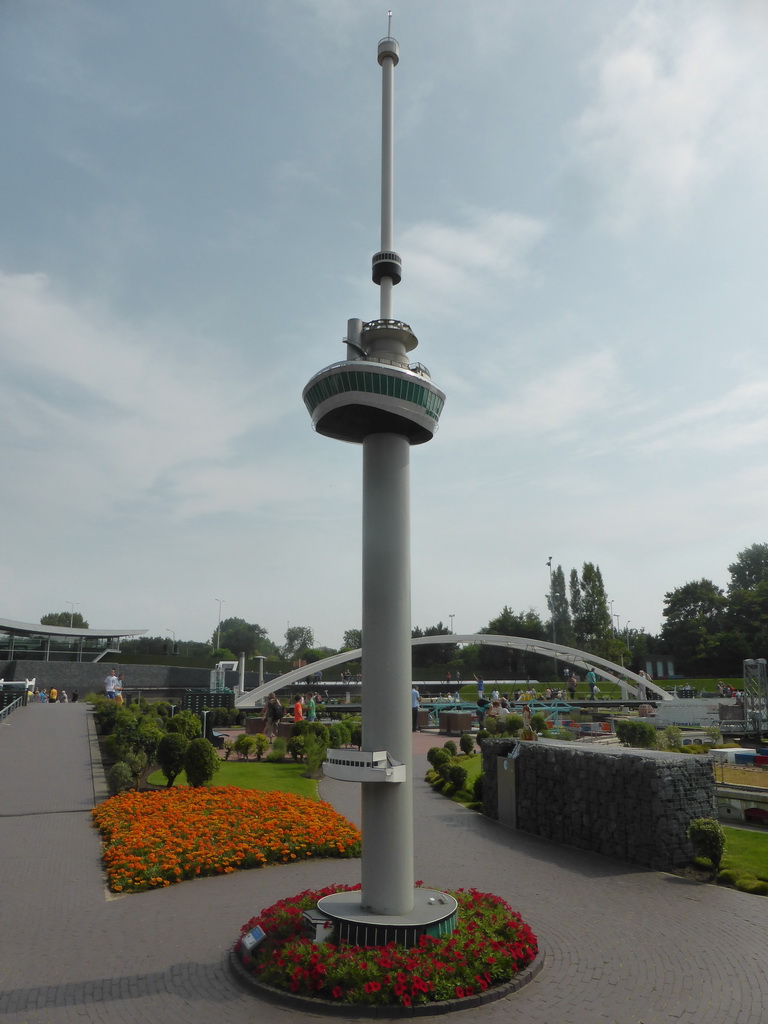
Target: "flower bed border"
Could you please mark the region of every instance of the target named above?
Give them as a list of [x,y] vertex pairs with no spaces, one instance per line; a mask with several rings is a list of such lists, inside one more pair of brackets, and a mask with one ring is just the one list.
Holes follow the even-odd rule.
[[[528,945],[527,954],[537,954],[511,977],[493,983],[490,971],[469,984],[457,967],[457,984],[440,982],[442,999],[423,1000],[420,995],[434,990],[439,979],[430,975],[429,966],[419,988],[417,1001],[413,1004],[411,997],[417,990],[416,980],[410,993],[398,991],[407,980],[405,974],[419,967],[418,958],[420,954],[430,961],[429,943],[440,945],[439,940],[422,937],[417,945],[404,950],[393,943],[378,947],[384,958],[378,966],[387,974],[369,980],[357,991],[348,991],[349,1001],[336,998],[344,994],[341,985],[357,985],[348,975],[355,954],[367,952],[377,960],[374,948],[350,946],[337,965],[331,949],[330,961],[324,962],[320,948],[308,943],[304,923],[297,915],[331,892],[359,891],[360,883],[305,891],[279,901],[242,926],[240,936],[229,953],[230,967],[237,980],[270,1002],[310,1013],[347,1017],[396,1017],[429,1016],[492,1003],[512,994],[534,979],[544,966],[545,956],[530,928],[510,906],[493,894],[461,889],[451,894],[459,898],[470,897],[464,909],[468,916],[467,929],[459,927],[446,946],[435,950],[440,959],[455,959],[452,947],[480,956],[485,951],[489,965],[497,961],[487,953],[486,940],[491,941],[491,951],[504,957],[504,940],[498,930],[494,939],[488,931],[475,935],[481,925],[474,908],[482,919],[490,907],[491,917],[485,924],[507,930],[513,924],[523,931],[522,941]],[[274,936],[261,959],[266,973],[252,969],[250,948],[243,946],[243,936],[257,924]],[[365,997],[380,992],[382,985],[393,986],[392,973],[398,971],[392,993],[399,1001],[380,1002],[377,998],[370,1002]],[[528,959],[514,946],[506,952],[511,967]],[[289,987],[283,985],[282,967],[292,970],[286,959],[296,964]],[[512,920],[499,922],[495,914],[495,905],[499,905],[512,915]],[[270,977],[270,962],[276,957],[279,979]],[[472,957],[459,951],[458,956],[471,971]],[[310,975],[301,950],[312,950],[308,963],[312,966]],[[337,968],[335,986],[330,999],[331,974]],[[309,990],[302,984],[300,975],[312,983]],[[510,938],[517,944],[521,936],[519,931]],[[361,970],[368,970],[368,961],[358,965]],[[432,966],[453,967],[433,961]],[[397,957],[403,954],[407,958],[398,964]]]
[[492,1003],[515,993],[533,980],[545,966],[546,954],[544,950],[540,950],[533,962],[508,981],[468,997],[417,1004],[409,1007],[399,1004],[352,1004],[295,994],[260,981],[244,967],[233,947],[228,956],[230,969],[239,983],[267,1001],[274,1004],[312,1014],[358,1019],[433,1016],[451,1012],[475,1008]]

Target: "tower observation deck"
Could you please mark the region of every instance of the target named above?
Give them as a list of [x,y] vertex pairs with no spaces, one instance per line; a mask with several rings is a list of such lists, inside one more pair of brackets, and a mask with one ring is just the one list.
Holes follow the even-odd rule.
[[431,439],[437,427],[446,396],[434,383],[426,367],[417,362],[410,362],[408,355],[419,343],[409,324],[391,317],[392,289],[402,280],[402,260],[393,247],[393,69],[399,61],[399,44],[389,35],[378,43],[378,59],[383,75],[382,111],[381,240],[381,249],[372,257],[372,280],[380,287],[380,317],[369,322],[353,319],[347,322],[347,360],[334,363],[314,375],[303,390],[303,398],[317,433],[344,441],[361,444],[371,434],[390,433],[406,437],[411,445],[421,444]]

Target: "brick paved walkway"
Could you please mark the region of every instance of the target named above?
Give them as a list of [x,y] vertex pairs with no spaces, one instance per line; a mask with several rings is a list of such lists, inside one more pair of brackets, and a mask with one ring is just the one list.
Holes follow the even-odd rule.
[[[359,880],[358,861],[314,861],[183,883],[160,891],[121,897],[109,896],[101,874],[99,843],[87,814],[95,799],[85,705],[30,705],[0,725],[0,990],[0,1013],[12,1024],[204,1024],[283,1024],[310,1017],[262,1003],[232,980],[225,959],[242,923],[264,905],[308,887]],[[533,927],[549,957],[541,975],[520,993],[484,1008],[451,1014],[451,1021],[534,1024],[764,1024],[768,1019],[768,936],[766,900],[649,871],[558,846],[503,828],[438,796],[416,778],[417,875],[428,884],[450,887],[471,886],[492,891],[510,901]],[[358,817],[359,805],[354,786],[324,782],[323,795],[351,817]],[[418,765],[435,737],[420,733],[414,737]]]

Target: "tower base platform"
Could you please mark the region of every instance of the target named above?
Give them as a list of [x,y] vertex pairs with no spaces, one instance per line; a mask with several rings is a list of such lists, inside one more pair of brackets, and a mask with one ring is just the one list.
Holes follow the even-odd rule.
[[383,946],[391,942],[409,948],[417,945],[421,935],[436,937],[452,933],[458,922],[458,904],[455,898],[441,891],[416,887],[414,891],[414,908],[408,915],[384,915],[375,913],[363,908],[360,891],[340,892],[323,897],[317,902],[318,910],[337,926],[339,939],[352,945],[367,946]]

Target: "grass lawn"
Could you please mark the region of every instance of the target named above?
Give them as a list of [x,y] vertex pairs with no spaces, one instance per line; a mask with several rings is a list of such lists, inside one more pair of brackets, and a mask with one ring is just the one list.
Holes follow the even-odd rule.
[[[254,789],[262,791],[280,791],[294,794],[318,801],[317,780],[303,777],[304,765],[297,763],[242,762],[222,761],[220,769],[215,775],[212,784],[216,786],[234,786],[245,789]],[[166,779],[161,771],[155,771],[147,778],[149,783],[155,785],[165,785]],[[184,772],[174,781],[176,786],[187,786],[186,776]]]
[[768,834],[754,831],[723,826],[726,837],[726,846],[720,868],[733,871],[737,877],[751,875],[760,880],[768,882]]

